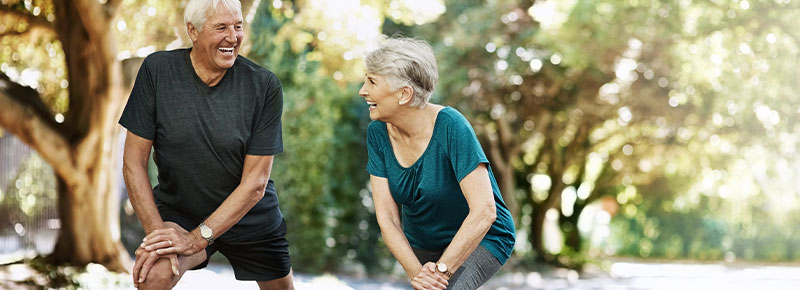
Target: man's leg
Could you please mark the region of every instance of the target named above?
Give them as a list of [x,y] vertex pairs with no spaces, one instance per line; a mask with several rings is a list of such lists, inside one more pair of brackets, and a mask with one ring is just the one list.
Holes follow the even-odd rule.
[[289,274],[283,277],[267,281],[257,281],[260,290],[294,290],[293,283],[293,276],[291,268]]
[[[179,256],[178,261],[180,275],[176,276],[172,273],[170,260],[167,258],[158,259],[153,265],[144,282],[140,283],[139,289],[143,290],[156,289],[171,289],[176,285],[185,272],[199,265],[205,261],[207,257],[206,251],[204,250],[189,256]],[[167,226],[180,228],[180,226],[172,222],[166,222]]]
[[256,281],[261,289],[294,289],[292,269],[286,236],[287,228],[285,222],[281,221],[280,225],[276,229],[266,232],[255,232],[243,237],[229,235],[221,237],[216,244],[219,250],[230,262],[237,280],[250,281]]

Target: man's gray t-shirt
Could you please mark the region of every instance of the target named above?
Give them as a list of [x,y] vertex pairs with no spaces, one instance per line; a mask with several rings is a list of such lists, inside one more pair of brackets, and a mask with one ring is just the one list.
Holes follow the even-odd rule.
[[[241,182],[245,155],[274,155],[282,152],[281,119],[283,99],[281,83],[273,73],[239,55],[233,66],[227,70],[222,80],[215,87],[210,87],[201,81],[191,64],[190,48],[153,53],[145,59],[139,71],[132,91],[119,123],[133,134],[153,141],[154,159],[158,168],[159,185],[154,188],[154,194],[158,204],[169,206],[200,222],[213,213]],[[237,235],[272,230],[280,225],[282,218],[274,185],[270,179],[263,198],[232,228],[225,235]]]

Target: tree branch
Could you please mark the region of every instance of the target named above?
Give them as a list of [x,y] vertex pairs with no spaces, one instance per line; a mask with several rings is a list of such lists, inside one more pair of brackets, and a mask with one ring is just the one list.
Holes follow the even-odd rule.
[[122,2],[121,0],[107,0],[106,9],[107,12],[108,10],[107,17],[108,15],[109,19],[114,17],[113,16],[116,12],[117,9]]
[[[27,31],[35,29],[41,29],[46,30],[50,32],[55,32],[54,28],[52,23],[45,18],[33,15],[5,5],[0,5],[0,14],[8,15],[12,15],[21,19],[25,20],[29,26]],[[3,33],[5,34],[9,32]]]
[[4,32],[0,33],[0,38],[8,36],[20,36],[18,37],[29,35],[34,39],[38,39],[40,37],[45,33],[50,31],[45,30],[38,28],[33,27],[26,30],[19,32],[21,31],[12,30],[10,31],[8,30]]
[[42,103],[39,94],[34,90],[11,81],[5,74],[0,73],[0,125],[25,143],[33,148],[53,167],[56,172],[64,173],[72,171],[72,165],[70,161],[70,146],[65,138],[57,129],[57,124],[46,105]]
[[[77,11],[84,28],[88,33],[91,42],[103,43],[107,41],[106,33],[109,28],[109,23],[111,18],[102,5],[98,1],[88,0],[75,0],[71,2]],[[63,3],[63,5],[70,5],[66,3]],[[67,9],[64,7],[60,7],[58,8]]]

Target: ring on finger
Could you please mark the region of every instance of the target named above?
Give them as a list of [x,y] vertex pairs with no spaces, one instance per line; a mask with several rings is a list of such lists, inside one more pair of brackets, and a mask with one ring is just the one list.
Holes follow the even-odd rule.
[[169,244],[169,246],[172,246],[173,244],[171,240],[168,240]]

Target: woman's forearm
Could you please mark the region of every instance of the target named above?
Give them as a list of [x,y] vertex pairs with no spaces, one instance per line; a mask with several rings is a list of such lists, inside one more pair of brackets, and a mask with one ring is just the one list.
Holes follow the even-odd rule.
[[458,269],[477,247],[492,225],[496,218],[496,208],[492,206],[491,208],[485,207],[478,210],[471,210],[467,216],[451,242],[438,261],[447,265],[449,271],[453,273]]
[[413,278],[418,273],[422,266],[413,251],[407,239],[402,231],[399,221],[388,221],[384,219],[379,219],[379,224],[384,242],[386,244],[390,251],[400,263],[406,272],[409,278]]

